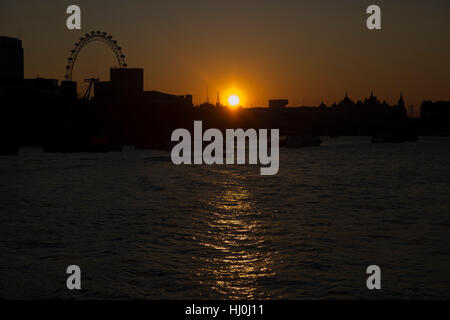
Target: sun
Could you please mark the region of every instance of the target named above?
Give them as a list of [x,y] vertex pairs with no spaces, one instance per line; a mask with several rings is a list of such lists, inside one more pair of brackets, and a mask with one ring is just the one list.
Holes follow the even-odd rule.
[[228,97],[228,102],[230,106],[234,107],[238,105],[239,105],[240,101],[240,99],[238,95],[234,94],[233,94]]

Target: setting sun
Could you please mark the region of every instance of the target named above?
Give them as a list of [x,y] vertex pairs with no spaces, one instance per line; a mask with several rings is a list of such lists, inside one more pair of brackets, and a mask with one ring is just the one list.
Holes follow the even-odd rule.
[[233,106],[237,106],[240,102],[240,98],[235,94],[233,94],[228,97],[228,101],[229,105],[235,107]]

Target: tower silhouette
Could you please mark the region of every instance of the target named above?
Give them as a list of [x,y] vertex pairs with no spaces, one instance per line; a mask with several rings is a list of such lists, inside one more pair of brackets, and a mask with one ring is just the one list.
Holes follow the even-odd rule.
[[22,47],[22,41],[18,39],[2,36],[0,36],[0,81],[19,81],[24,79],[24,51]]
[[405,103],[404,102],[402,92],[401,94],[398,102],[398,106],[402,108],[406,107],[405,106]]
[[216,106],[219,107],[221,106],[220,100],[220,96],[218,91],[217,93]]

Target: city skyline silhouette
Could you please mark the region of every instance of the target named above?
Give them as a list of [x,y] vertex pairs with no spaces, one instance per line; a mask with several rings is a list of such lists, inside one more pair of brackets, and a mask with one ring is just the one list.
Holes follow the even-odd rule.
[[[26,44],[26,78],[38,77],[61,79],[65,61],[74,42],[85,33],[93,29],[107,30],[122,44],[130,66],[145,68],[145,89],[179,94],[192,93],[195,105],[206,101],[207,86],[211,97],[233,88],[242,92],[242,104],[247,107],[266,106],[269,99],[289,99],[289,106],[316,106],[323,102],[330,104],[342,98],[345,91],[355,100],[363,100],[371,90],[391,104],[396,102],[401,91],[407,98],[407,106],[414,105],[416,114],[420,112],[420,103],[424,100],[450,100],[448,95],[450,63],[445,55],[449,44],[443,40],[449,32],[445,25],[448,2],[438,0],[426,2],[399,1],[394,4],[383,3],[383,29],[373,33],[365,28],[366,17],[364,4],[349,0],[341,4],[325,1],[315,4],[290,1],[254,3],[250,1],[222,3],[196,1],[189,3],[180,1],[170,4],[155,2],[132,1],[123,15],[119,3],[109,1],[107,9],[102,9],[103,2],[79,2],[83,17],[81,31],[68,31],[64,23],[66,17],[64,4],[51,1],[18,3],[11,1],[2,2],[2,34],[21,38]],[[80,83],[86,78],[108,79],[109,67],[114,66],[114,57],[108,49],[96,43],[81,53],[74,78]],[[28,28],[29,12],[33,12],[32,21],[36,28]],[[404,15],[404,7],[408,7],[408,15]],[[119,18],[121,23],[111,24]]]
[[[376,97],[372,90],[369,97],[356,101],[352,100],[346,92],[344,97],[328,106],[323,101],[317,106],[287,107],[290,99],[268,99],[268,107],[237,108],[241,98],[233,92],[236,103],[232,106],[221,105],[218,91],[216,105],[207,101],[195,107],[193,94],[175,95],[153,90],[145,90],[144,68],[131,68],[126,65],[122,48],[114,38],[106,32],[98,30],[84,33],[75,44],[66,63],[65,80],[38,78],[25,79],[26,73],[23,44],[22,40],[3,36],[0,40],[2,64],[0,76],[3,120],[5,124],[3,139],[7,139],[3,145],[6,153],[17,153],[17,146],[30,145],[42,145],[45,151],[66,152],[89,152],[120,151],[123,144],[133,144],[137,148],[170,148],[170,132],[179,127],[191,127],[190,123],[199,119],[205,121],[206,127],[224,128],[278,128],[290,140],[289,136],[354,135],[372,135],[372,142],[393,142],[416,141],[419,134],[448,135],[449,102],[424,100],[421,104],[421,119],[417,118],[413,106],[407,107],[402,91],[397,102],[392,105]],[[77,92],[78,83],[71,78],[77,63],[77,57],[94,41],[104,42],[111,49],[118,60],[118,67],[110,67],[110,78],[106,82],[96,78],[83,79],[88,86],[83,95]],[[315,137],[313,142],[293,140],[298,144],[321,144]],[[8,131],[16,130],[19,134],[6,138]]]

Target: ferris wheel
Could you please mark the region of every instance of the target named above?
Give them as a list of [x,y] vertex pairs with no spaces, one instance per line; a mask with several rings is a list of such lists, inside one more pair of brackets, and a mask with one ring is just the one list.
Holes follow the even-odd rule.
[[92,31],[89,33],[87,33],[78,40],[80,41],[75,43],[75,47],[69,52],[71,53],[67,61],[65,79],[68,81],[72,81],[72,74],[75,64],[77,58],[81,50],[88,44],[95,41],[102,42],[109,46],[111,48],[117,59],[118,64],[120,68],[125,68],[128,66],[125,62],[125,56],[122,52],[122,48],[118,44],[117,40],[114,40],[110,34],[109,36],[106,32],[96,31]]

